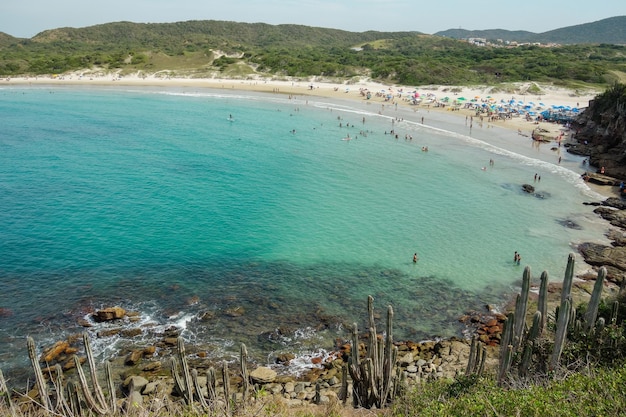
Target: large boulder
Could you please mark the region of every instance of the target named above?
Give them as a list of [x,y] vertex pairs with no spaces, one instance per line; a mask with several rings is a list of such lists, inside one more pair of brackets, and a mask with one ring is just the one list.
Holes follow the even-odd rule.
[[277,372],[267,367],[258,367],[250,373],[250,377],[254,383],[264,384],[273,382],[277,376]]

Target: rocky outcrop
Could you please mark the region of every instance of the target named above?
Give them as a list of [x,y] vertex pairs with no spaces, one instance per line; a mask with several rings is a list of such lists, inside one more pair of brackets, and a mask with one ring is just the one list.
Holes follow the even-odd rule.
[[622,180],[626,179],[626,84],[616,84],[590,102],[588,106],[574,121],[572,126],[576,133],[574,138],[577,142],[568,147],[569,152],[575,154],[589,156],[589,164],[599,170],[602,174]]
[[92,316],[95,322],[101,322],[115,320],[124,318],[126,316],[126,312],[123,308],[119,307],[111,307],[100,310],[96,311]]
[[618,229],[612,230],[607,236],[614,242],[610,246],[594,243],[587,242],[579,245],[578,249],[587,264],[597,267],[605,266],[607,269],[607,279],[615,283],[620,284],[626,279],[626,246],[624,246],[626,239],[625,233],[626,229],[626,201],[616,198],[609,198],[602,203],[602,206],[595,208],[594,213],[598,214],[604,219],[608,221]]

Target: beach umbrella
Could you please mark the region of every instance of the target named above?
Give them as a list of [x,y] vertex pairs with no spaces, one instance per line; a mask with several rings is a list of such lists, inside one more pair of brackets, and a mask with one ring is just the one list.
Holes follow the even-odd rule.
[[464,97],[460,97],[455,100],[459,101],[464,101],[467,99]]

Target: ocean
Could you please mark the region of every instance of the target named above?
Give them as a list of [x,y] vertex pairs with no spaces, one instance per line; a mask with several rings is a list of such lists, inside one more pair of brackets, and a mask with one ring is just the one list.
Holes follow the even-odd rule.
[[[198,88],[66,87],[0,87],[0,363],[8,374],[28,367],[25,336],[33,336],[39,349],[76,332],[88,331],[100,359],[111,358],[127,345],[149,345],[167,328],[177,326],[186,340],[215,359],[234,358],[243,342],[256,362],[268,365],[281,351],[297,354],[288,371],[296,373],[311,366],[309,358],[325,354],[347,338],[353,322],[364,328],[368,294],[373,296],[382,321],[387,304],[394,307],[394,339],[417,341],[464,335],[464,328],[457,318],[468,311],[484,309],[486,304],[499,306],[518,289],[524,266],[530,266],[536,283],[541,272],[547,270],[552,280],[562,280],[568,255],[580,241],[601,241],[606,226],[583,202],[603,199],[580,180],[583,160],[547,143],[536,147],[532,140],[474,120],[471,130],[462,118],[428,110],[366,102]],[[78,325],[96,309],[117,305],[140,314],[139,322],[126,322],[124,326],[142,328],[140,336],[97,338],[97,332],[112,324]],[[521,191],[524,182],[537,187],[535,196]],[[512,261],[515,250],[523,257],[519,266]]]

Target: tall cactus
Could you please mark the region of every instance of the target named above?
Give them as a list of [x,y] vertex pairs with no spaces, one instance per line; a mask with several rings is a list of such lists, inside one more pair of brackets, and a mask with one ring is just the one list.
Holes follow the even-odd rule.
[[0,371],[0,400],[4,399],[4,402],[10,413],[10,417],[16,417],[16,411],[11,399],[11,394],[5,379],[1,370]]
[[29,336],[27,338],[27,342],[28,352],[32,367],[35,373],[35,378],[37,387],[41,401],[41,404],[46,411],[51,412],[52,410],[52,406],[50,398],[48,394],[48,389],[46,380],[45,380],[36,354],[35,345],[33,338]]
[[225,412],[226,416],[231,416],[230,397],[230,380],[227,361],[223,361],[222,374],[224,392],[225,402]]
[[524,345],[522,357],[519,368],[520,374],[522,376],[526,376],[529,372],[533,349],[534,349],[536,339],[538,338],[541,333],[542,314],[540,311],[536,311],[533,317],[533,323],[531,328],[526,338]]
[[397,347],[393,346],[393,308],[388,305],[387,314],[387,325],[385,341],[379,341],[375,328],[373,309],[373,299],[370,295],[368,299],[369,333],[369,344],[365,360],[361,362],[359,356],[358,328],[355,323],[352,334],[352,346],[350,360],[349,371],[353,381],[353,406],[368,408],[375,407],[380,408],[385,407],[388,401],[392,400],[395,390],[393,389],[397,379],[397,374],[393,372],[397,357]]
[[117,405],[115,395],[115,390],[109,361],[105,362],[105,374],[110,394],[108,404],[98,380],[97,371],[95,360],[86,331],[83,335],[83,339],[88,366],[90,370],[91,382],[94,392],[92,393],[80,361],[79,357],[74,354],[74,362],[78,375],[81,389],[87,403],[92,410],[101,415],[115,414]]
[[564,277],[561,294],[561,303],[570,298],[573,281],[574,268],[575,264],[575,256],[572,252],[568,256],[568,260]]
[[248,354],[247,350],[246,345],[242,343],[240,349],[240,362],[242,382],[243,399],[244,403],[247,400],[249,388],[249,375],[247,367]]
[[217,394],[217,381],[215,369],[214,367],[210,367],[207,371],[206,378],[207,376],[207,396],[209,401],[212,402],[216,400]]
[[[178,363],[174,358],[172,361],[172,374],[174,378],[175,384],[178,390],[181,394],[188,405],[193,406],[193,383],[190,372],[186,356],[183,337],[178,337],[177,341],[178,359]],[[179,363],[181,372],[182,370],[182,375],[179,375]]]
[[90,371],[91,383],[94,393],[92,394],[80,361],[78,357],[74,354],[74,361],[77,371],[81,388],[84,396],[90,408],[99,414],[103,415],[115,413],[117,406],[115,396],[115,391],[109,361],[105,362],[105,374],[110,394],[108,405],[103,391],[98,381],[97,370],[95,363],[95,358],[92,351],[88,335],[86,332],[83,332],[83,340],[88,366]]
[[599,306],[603,290],[604,282],[606,277],[607,271],[605,267],[601,267],[599,271],[587,309],[585,316],[585,327],[588,332],[595,326]]
[[569,299],[565,299],[561,304],[558,315],[556,332],[555,337],[555,341],[550,363],[550,368],[554,369],[558,366],[562,352],[567,333],[567,329],[570,318],[572,307]]
[[525,321],[528,303],[531,277],[530,267],[526,266],[523,273],[521,292],[517,298],[515,309],[515,316],[513,340],[513,346],[515,351],[521,344],[526,320]]
[[541,335],[545,329],[548,311],[548,292],[549,276],[547,271],[543,271],[540,278],[540,285],[539,290],[537,310],[541,313],[541,320],[539,330],[539,334]]
[[515,318],[515,313],[509,313],[504,323],[503,332],[501,338],[498,378],[498,383],[501,384],[508,373],[512,360],[512,348],[513,330]]

